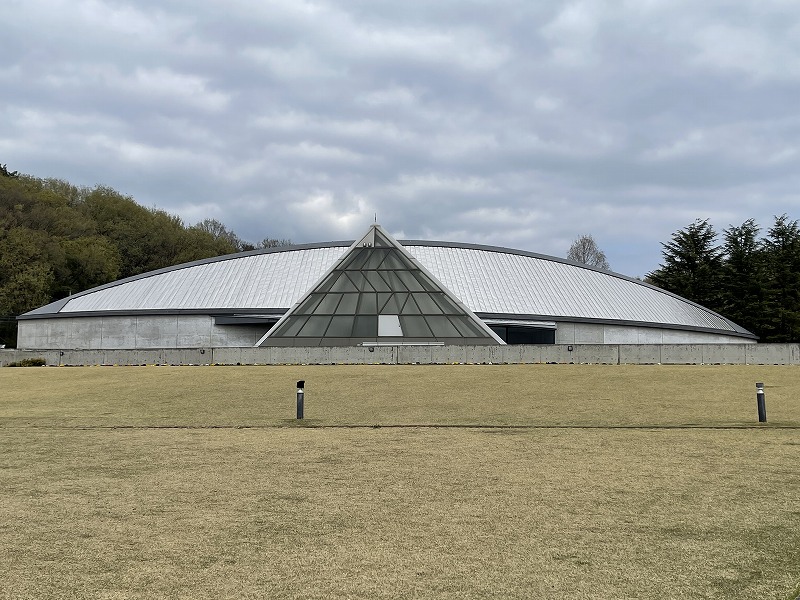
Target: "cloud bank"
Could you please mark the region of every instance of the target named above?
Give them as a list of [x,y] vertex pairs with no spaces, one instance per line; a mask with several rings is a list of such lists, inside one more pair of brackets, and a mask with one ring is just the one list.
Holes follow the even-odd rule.
[[800,8],[795,2],[584,1],[535,3],[520,0],[409,2],[272,0],[264,3],[82,0],[12,0],[0,45],[0,163],[34,176],[63,178],[80,185],[103,184],[182,217],[188,224],[213,216],[246,239],[290,238],[297,242],[353,239],[375,219],[398,237],[489,243],[564,257],[573,239],[591,232],[617,272],[640,277],[659,265],[661,245],[673,232],[699,218],[709,218],[719,230],[752,217],[767,228],[778,213],[800,218],[800,113]]

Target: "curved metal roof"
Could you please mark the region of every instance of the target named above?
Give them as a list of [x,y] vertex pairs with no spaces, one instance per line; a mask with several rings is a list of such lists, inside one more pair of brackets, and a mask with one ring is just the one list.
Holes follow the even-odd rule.
[[[747,337],[755,336],[717,313],[661,289],[621,275],[554,257],[505,248],[468,244],[409,240],[400,243],[426,268],[474,312],[482,315],[623,323],[674,328],[707,330]],[[353,242],[344,241],[268,249],[213,258],[159,270],[111,283],[77,294],[27,313],[20,318],[133,312],[205,312],[248,313],[286,310],[293,306],[343,254]]]

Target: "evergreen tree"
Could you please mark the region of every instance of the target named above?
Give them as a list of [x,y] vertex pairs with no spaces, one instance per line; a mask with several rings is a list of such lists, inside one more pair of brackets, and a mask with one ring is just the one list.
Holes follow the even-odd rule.
[[794,342],[800,339],[800,228],[797,221],[791,221],[785,214],[775,218],[775,224],[769,229],[764,242],[764,252],[766,268],[766,276],[764,284],[764,293],[765,297],[763,327],[765,341],[778,342]]
[[720,282],[723,259],[722,249],[716,245],[716,232],[707,219],[697,221],[674,234],[670,242],[662,243],[664,263],[656,270],[647,275],[647,280],[657,286],[691,300],[713,310],[719,309],[721,304]]
[[733,321],[760,336],[764,336],[763,317],[765,312],[763,287],[765,274],[765,259],[762,245],[758,237],[760,229],[753,219],[749,219],[740,226],[731,226],[723,232],[724,243],[723,247],[724,259],[721,275],[721,288],[722,298],[720,312]]

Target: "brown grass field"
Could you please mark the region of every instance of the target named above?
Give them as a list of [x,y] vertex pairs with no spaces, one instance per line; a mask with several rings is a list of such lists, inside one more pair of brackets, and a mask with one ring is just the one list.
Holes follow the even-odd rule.
[[[451,366],[116,367],[0,369],[0,598],[654,598],[795,599],[800,590],[800,367],[723,366],[457,365]],[[765,381],[768,424],[756,423],[755,381]],[[295,421],[295,381],[306,379],[305,421]]]

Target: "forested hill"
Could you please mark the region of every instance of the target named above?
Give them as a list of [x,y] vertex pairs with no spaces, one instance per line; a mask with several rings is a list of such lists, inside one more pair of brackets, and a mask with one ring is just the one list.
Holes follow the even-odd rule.
[[[121,278],[189,261],[221,255],[256,247],[241,240],[217,221],[209,219],[194,226],[186,226],[179,218],[164,211],[140,206],[133,199],[107,187],[82,188],[57,179],[40,179],[10,171],[0,164],[0,319],[0,344],[14,345],[16,336],[15,316],[74,293]],[[258,247],[280,245],[289,241],[266,239]]]

